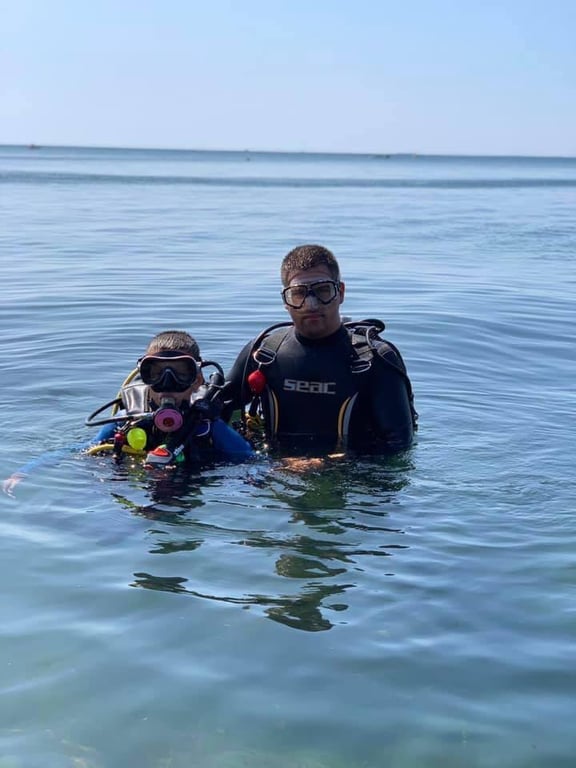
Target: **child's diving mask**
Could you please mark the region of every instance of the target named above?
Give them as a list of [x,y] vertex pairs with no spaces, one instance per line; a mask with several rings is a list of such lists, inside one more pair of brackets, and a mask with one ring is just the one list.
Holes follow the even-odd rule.
[[193,357],[176,352],[165,351],[155,355],[146,355],[137,362],[142,381],[157,393],[169,392],[174,393],[183,392],[192,386],[196,380],[200,369],[199,364]]

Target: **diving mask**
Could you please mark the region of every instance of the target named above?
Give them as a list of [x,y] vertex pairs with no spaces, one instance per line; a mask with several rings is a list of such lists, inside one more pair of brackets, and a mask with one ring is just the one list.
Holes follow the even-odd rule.
[[196,380],[199,372],[199,365],[193,357],[177,353],[163,352],[158,355],[147,355],[139,360],[138,367],[142,381],[156,393],[171,392],[178,393],[183,392],[190,388]]

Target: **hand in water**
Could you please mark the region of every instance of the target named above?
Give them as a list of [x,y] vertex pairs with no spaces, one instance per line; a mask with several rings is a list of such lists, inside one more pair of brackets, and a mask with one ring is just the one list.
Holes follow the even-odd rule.
[[2,488],[3,492],[12,497],[14,497],[14,490],[17,485],[24,479],[25,475],[23,474],[16,473],[5,479],[2,483]]
[[[285,470],[297,473],[302,473],[323,468],[326,464],[326,459],[312,457],[306,458],[286,457],[282,459],[282,468]],[[343,453],[336,454],[330,454],[325,458],[330,459],[337,459],[342,458],[346,455]]]

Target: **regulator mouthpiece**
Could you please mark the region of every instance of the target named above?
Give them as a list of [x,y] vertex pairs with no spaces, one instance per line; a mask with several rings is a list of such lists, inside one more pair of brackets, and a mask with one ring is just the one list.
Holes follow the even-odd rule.
[[167,433],[173,432],[181,428],[183,423],[183,417],[179,410],[176,408],[173,400],[169,398],[165,398],[161,400],[160,408],[154,413],[154,425],[161,431]]

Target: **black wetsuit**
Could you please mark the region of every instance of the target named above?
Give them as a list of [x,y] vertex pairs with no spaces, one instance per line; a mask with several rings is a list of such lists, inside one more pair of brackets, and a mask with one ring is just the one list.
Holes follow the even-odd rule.
[[[332,451],[346,446],[358,450],[395,451],[408,447],[412,440],[415,423],[415,412],[412,405],[412,390],[401,355],[391,344],[379,339],[364,358],[367,364],[357,365],[349,332],[342,325],[335,333],[325,338],[314,340],[303,337],[292,327],[274,332],[276,356],[272,363],[260,367],[266,378],[267,386],[261,397],[268,439],[281,448],[324,447]],[[223,414],[223,418],[230,418],[232,411],[246,404],[252,398],[245,379],[259,365],[250,357],[254,346],[252,341],[240,353],[229,374],[225,397],[229,402]],[[282,334],[279,345],[277,334]]]

